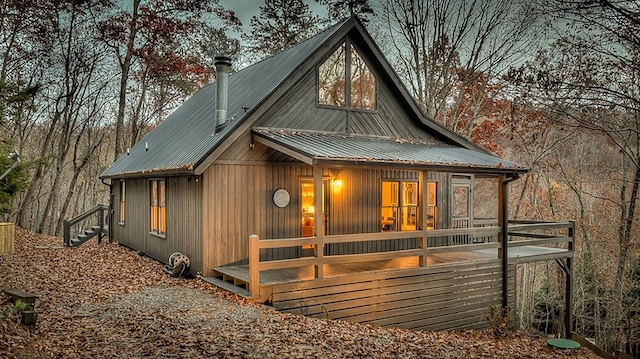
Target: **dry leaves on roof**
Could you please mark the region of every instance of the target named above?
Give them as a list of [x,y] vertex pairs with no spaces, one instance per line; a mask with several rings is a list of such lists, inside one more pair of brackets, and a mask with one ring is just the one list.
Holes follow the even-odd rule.
[[250,303],[198,280],[174,279],[164,274],[160,263],[116,244],[98,244],[93,240],[78,248],[62,248],[62,238],[44,236],[16,228],[16,254],[0,256],[0,286],[10,286],[40,295],[36,308],[39,323],[32,329],[16,324],[10,317],[0,321],[0,358],[297,358],[566,358],[598,358],[591,351],[566,352],[548,348],[543,339],[524,334],[512,334],[500,340],[494,339],[488,331],[442,332],[425,332],[381,328],[355,323],[307,318],[277,312],[266,307]]

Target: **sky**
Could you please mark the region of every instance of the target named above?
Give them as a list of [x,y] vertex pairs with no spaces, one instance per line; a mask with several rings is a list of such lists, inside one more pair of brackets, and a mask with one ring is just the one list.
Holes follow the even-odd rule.
[[[250,33],[250,28],[249,24],[251,17],[259,15],[260,10],[259,7],[264,5],[264,0],[220,0],[219,3],[226,9],[233,10],[238,18],[241,20],[245,33]],[[327,14],[324,6],[320,5],[315,0],[303,0],[304,3],[308,5],[313,12],[321,16],[321,17]]]

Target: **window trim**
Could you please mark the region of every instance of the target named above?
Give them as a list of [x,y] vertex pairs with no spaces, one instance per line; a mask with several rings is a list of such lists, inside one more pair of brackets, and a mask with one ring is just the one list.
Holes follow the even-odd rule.
[[[373,68],[368,60],[362,54],[358,46],[348,37],[344,41],[339,43],[336,47],[332,49],[327,57],[322,59],[322,60],[315,68],[315,90],[316,94],[315,98],[316,108],[337,109],[351,111],[371,113],[379,113],[379,75]],[[345,70],[344,74],[345,84],[345,105],[342,106],[320,103],[320,68],[343,44],[345,47]],[[374,87],[375,99],[375,108],[371,109],[367,108],[351,107],[351,51],[352,47],[358,54],[374,77],[375,79]]]
[[119,225],[124,226],[125,226],[126,217],[126,181],[124,180],[120,180],[119,183],[120,183],[119,194],[119,202],[120,204],[119,209],[120,213],[119,214]]
[[[166,224],[166,179],[162,178],[153,178],[149,180],[149,216],[150,214],[149,223],[149,234],[161,238],[166,239],[166,231],[167,233]],[[153,205],[153,197],[152,193],[154,189],[154,183],[156,183],[156,196],[155,196],[157,204]],[[159,205],[162,203],[159,199],[164,198],[164,205]],[[162,196],[160,194],[160,190],[161,186],[164,192]],[[154,207],[157,207],[156,211],[154,213]],[[163,186],[159,185],[163,182]],[[153,227],[157,225],[157,229]]]
[[[384,208],[391,208],[393,213],[393,223],[387,223],[389,218],[386,219],[381,215],[381,230],[395,232],[421,230],[420,225],[419,218],[421,218],[421,204],[423,194],[420,193],[420,186],[421,182],[417,179],[402,179],[382,178],[380,184],[380,205],[379,209],[381,214]],[[408,210],[409,208],[413,208],[415,213],[414,222],[415,229],[402,229],[405,218],[404,210]],[[416,191],[415,204],[408,204],[405,198],[406,184],[413,183]],[[391,183],[391,202],[389,206],[384,206],[383,193],[384,182]]]

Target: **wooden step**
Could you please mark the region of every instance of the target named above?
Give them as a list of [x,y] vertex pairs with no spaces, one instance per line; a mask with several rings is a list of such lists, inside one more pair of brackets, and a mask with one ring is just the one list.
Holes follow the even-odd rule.
[[218,287],[239,295],[247,299],[252,299],[248,290],[242,288],[218,278],[214,277],[202,277],[203,280]]

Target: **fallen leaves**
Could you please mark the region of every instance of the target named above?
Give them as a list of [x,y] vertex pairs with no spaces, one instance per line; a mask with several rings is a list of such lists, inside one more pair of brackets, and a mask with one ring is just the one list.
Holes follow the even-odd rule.
[[238,297],[199,280],[175,279],[163,273],[162,264],[121,246],[91,241],[78,248],[60,248],[61,238],[42,236],[16,227],[16,254],[0,257],[0,287],[7,285],[40,295],[36,305],[38,323],[33,329],[0,318],[0,358],[144,358],[201,358],[487,358],[598,358],[586,349],[575,352],[554,350],[546,346],[544,339],[522,334],[510,334],[498,341],[487,331],[443,332],[423,332],[392,328],[380,328],[362,324],[309,318],[278,312],[263,306],[247,303]]

